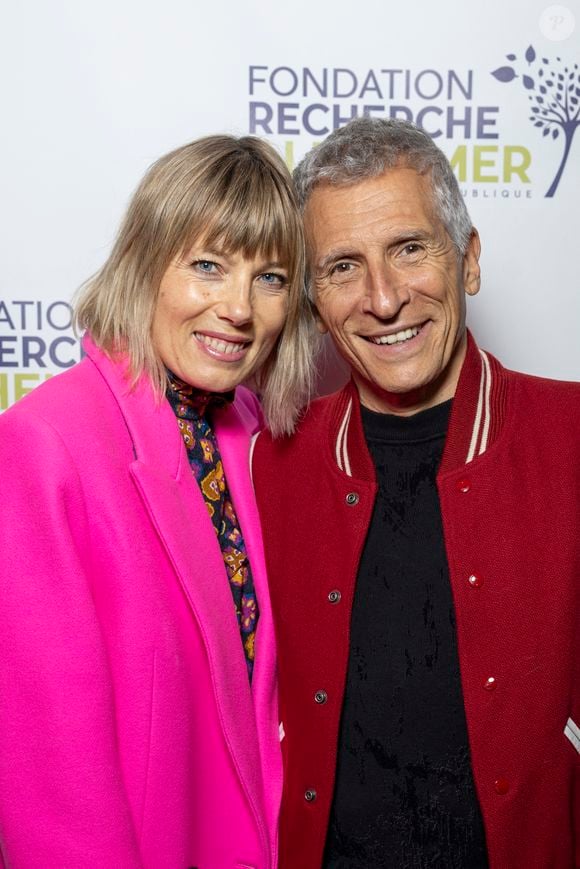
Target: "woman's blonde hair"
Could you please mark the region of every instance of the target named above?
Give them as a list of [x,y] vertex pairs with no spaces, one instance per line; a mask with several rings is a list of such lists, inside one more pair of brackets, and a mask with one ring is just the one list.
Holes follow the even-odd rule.
[[292,432],[300,410],[310,398],[313,381],[313,362],[317,344],[312,314],[304,289],[304,246],[302,224],[290,176],[282,159],[270,145],[256,138],[218,135],[196,140],[160,158],[149,169],[132,198],[110,254],[102,268],[80,288],[75,305],[75,326],[89,331],[94,341],[107,353],[127,352],[133,383],[145,372],[150,376],[159,397],[165,393],[166,371],[152,344],[151,328],[161,280],[171,261],[202,238],[209,248],[214,244],[252,259],[257,253],[286,263],[289,275],[289,301],[286,321],[276,346],[255,379],[269,427],[276,436]]

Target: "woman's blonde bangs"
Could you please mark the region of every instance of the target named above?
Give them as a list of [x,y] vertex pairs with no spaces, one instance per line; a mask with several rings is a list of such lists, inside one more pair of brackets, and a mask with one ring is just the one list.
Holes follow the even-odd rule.
[[272,168],[256,160],[252,154],[246,154],[246,160],[235,158],[224,160],[217,173],[196,191],[195,199],[187,210],[189,217],[189,232],[182,245],[183,250],[202,240],[209,248],[241,253],[249,259],[261,254],[266,258],[276,258],[288,268],[290,275],[294,276],[301,260],[302,228],[292,190]]

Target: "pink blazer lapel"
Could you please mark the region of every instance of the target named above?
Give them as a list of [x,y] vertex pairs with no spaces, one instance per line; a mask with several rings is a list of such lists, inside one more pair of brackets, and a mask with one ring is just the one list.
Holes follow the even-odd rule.
[[[265,772],[264,788],[267,795],[266,803],[269,808],[278,807],[282,784],[282,771],[279,747],[276,666],[276,651],[273,618],[270,604],[260,522],[250,475],[249,456],[251,430],[242,418],[245,408],[233,405],[215,414],[214,425],[228,485],[247,549],[258,600],[260,614],[256,638],[256,656],[252,686],[253,698],[263,765]],[[275,827],[276,819],[271,817],[270,821]]]
[[[167,401],[156,402],[148,380],[143,378],[134,390],[130,390],[123,374],[123,364],[114,363],[88,342],[86,349],[114,393],[133,442],[135,457],[129,469],[151,519],[152,526],[164,546],[203,636],[226,741],[230,749],[233,762],[252,804],[262,787],[254,706],[241,645],[240,636],[222,556],[208,512],[187,460],[186,451],[171,408]],[[224,467],[231,457],[227,446]]]

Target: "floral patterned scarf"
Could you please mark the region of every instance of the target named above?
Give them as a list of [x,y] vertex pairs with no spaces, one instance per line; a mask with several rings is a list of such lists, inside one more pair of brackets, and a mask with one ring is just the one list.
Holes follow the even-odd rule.
[[182,381],[168,371],[169,380],[166,394],[174,412],[184,441],[190,466],[197,481],[213,524],[222,553],[231,589],[250,681],[253,673],[255,636],[259,613],[257,600],[250,565],[240,527],[228,489],[217,441],[208,419],[212,409],[225,405],[233,400],[234,393],[219,394],[200,391]]

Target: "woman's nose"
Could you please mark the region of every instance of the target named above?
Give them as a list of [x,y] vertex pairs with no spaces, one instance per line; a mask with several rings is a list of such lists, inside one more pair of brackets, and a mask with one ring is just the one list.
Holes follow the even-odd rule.
[[252,319],[253,312],[252,307],[251,286],[246,286],[244,282],[232,287],[226,288],[216,310],[220,318],[228,321],[234,325],[239,326],[246,324]]

